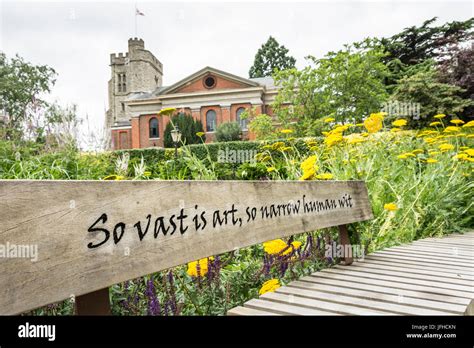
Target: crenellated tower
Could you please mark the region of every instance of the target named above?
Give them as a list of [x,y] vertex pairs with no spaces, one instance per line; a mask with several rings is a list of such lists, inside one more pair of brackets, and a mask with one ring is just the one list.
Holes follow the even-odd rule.
[[123,102],[133,93],[144,92],[152,92],[158,87],[162,87],[163,72],[163,68],[162,64],[150,51],[146,50],[142,39],[136,38],[130,38],[128,41],[128,52],[115,54],[110,55],[111,78],[108,83],[108,90],[109,108],[106,113],[106,127],[109,128],[115,124],[125,123],[129,121],[130,117]]

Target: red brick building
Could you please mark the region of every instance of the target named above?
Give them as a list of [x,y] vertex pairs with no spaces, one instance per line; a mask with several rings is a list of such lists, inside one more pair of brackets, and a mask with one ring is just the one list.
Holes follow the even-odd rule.
[[[125,55],[111,55],[112,78],[109,82],[109,109],[107,113],[107,125],[111,130],[113,149],[156,147],[163,147],[164,131],[170,117],[158,114],[163,108],[174,108],[178,111],[190,114],[193,118],[202,122],[206,136],[206,142],[213,141],[215,129],[222,123],[235,121],[240,124],[245,138],[253,139],[247,128],[247,120],[240,120],[240,114],[246,109],[253,108],[257,114],[262,113],[271,114],[270,105],[278,92],[271,78],[246,79],[211,67],[204,68],[169,86],[161,86],[162,76],[162,65],[150,52],[145,50],[143,40],[129,39],[129,52]],[[141,76],[145,83],[141,83],[137,76]]]

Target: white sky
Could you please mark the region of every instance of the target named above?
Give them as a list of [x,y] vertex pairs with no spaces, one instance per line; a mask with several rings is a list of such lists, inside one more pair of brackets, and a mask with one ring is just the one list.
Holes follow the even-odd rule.
[[[298,68],[305,65],[304,57],[310,54],[320,57],[330,50],[339,50],[343,44],[361,40],[368,36],[390,36],[409,26],[419,25],[425,20],[438,15],[438,24],[454,20],[465,20],[473,16],[474,1],[416,1],[408,2],[370,1],[358,2],[354,1],[258,2],[162,2],[138,1],[137,8],[146,15],[138,18],[138,36],[144,39],[145,45],[164,65],[164,85],[169,85],[206,66],[210,66],[248,78],[248,71],[258,48],[271,35],[287,47],[296,59]],[[20,1],[0,0],[0,50],[5,52],[9,57],[18,54],[34,64],[47,64],[58,72],[57,82],[51,94],[51,99],[56,99],[62,104],[77,103],[81,118],[88,114],[93,127],[100,127],[104,120],[104,110],[107,106],[107,82],[110,77],[109,53],[126,52],[128,38],[135,35],[134,21],[135,1],[74,2],[70,1]]]

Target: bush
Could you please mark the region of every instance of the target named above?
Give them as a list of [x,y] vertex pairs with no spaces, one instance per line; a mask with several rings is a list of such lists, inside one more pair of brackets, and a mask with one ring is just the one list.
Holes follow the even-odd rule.
[[236,141],[241,139],[241,132],[240,125],[236,122],[227,122],[220,125],[219,125],[215,133],[216,139],[219,142],[221,142]]
[[[167,125],[165,129],[164,136],[164,146],[169,148],[174,146],[171,135],[171,131],[174,129],[174,125],[178,127],[181,133],[181,141],[185,144],[197,144],[205,140],[205,136],[203,127],[202,123],[198,120],[194,120],[192,116],[184,113],[179,113],[171,118],[171,121]],[[197,135],[198,131],[203,133],[202,137]]]

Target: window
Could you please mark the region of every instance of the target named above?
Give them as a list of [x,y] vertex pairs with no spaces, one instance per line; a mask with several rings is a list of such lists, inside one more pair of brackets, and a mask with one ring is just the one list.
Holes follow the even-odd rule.
[[149,122],[149,138],[159,138],[159,133],[158,122],[157,118],[151,118]]
[[204,78],[203,82],[205,87],[209,89],[212,88],[216,85],[216,81],[214,77],[212,76],[208,76]]
[[206,131],[209,132],[214,132],[216,128],[216,112],[213,110],[208,110],[206,114]]
[[125,105],[122,101],[121,105],[122,111],[125,111]]
[[241,129],[243,130],[247,130],[247,119],[241,119],[241,115],[245,110],[245,108],[243,107],[241,107],[237,109],[236,114],[236,119],[237,123],[239,123]]
[[125,73],[120,73],[118,74],[117,75],[117,88],[118,92],[126,92],[126,77]]

